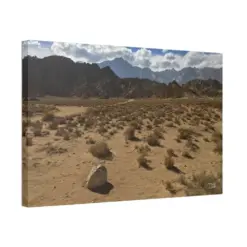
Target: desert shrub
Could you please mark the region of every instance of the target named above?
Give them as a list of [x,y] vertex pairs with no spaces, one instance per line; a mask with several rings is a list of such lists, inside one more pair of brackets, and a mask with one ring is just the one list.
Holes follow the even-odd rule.
[[107,132],[107,130],[104,126],[100,126],[98,130],[98,133],[103,134]]
[[50,112],[46,112],[43,117],[42,120],[45,121],[52,121],[53,120],[55,116],[54,117],[54,113]]
[[157,126],[161,124],[162,124],[163,120],[159,118],[155,118],[153,122],[154,125]]
[[168,127],[175,127],[173,123],[174,122],[170,122],[165,125]]
[[212,130],[210,131],[215,131],[215,127],[211,124],[206,122],[204,125],[205,125],[204,131],[205,129],[205,131]]
[[143,155],[147,155],[149,151],[150,152],[151,151],[150,147],[147,145],[141,145],[136,148],[139,153]]
[[220,138],[215,144],[214,152],[221,154],[222,154],[222,141]]
[[33,129],[33,132],[34,136],[42,136],[42,129],[37,127]]
[[153,132],[155,136],[156,135],[158,138],[163,139],[164,137],[163,132],[161,128],[157,127],[156,127]]
[[216,175],[211,174],[213,173],[200,172],[202,173],[193,174],[191,180],[187,179],[185,182],[186,187],[185,191],[188,196],[204,195],[217,194],[221,194],[222,192],[222,175],[223,174],[219,173]]
[[154,134],[150,134],[147,138],[147,143],[151,146],[160,146],[160,142],[158,137]]
[[86,139],[86,144],[94,144],[97,142],[91,137],[86,138],[87,140]]
[[222,133],[218,131],[215,131],[212,135],[212,141],[216,142],[220,140],[222,140]]
[[85,122],[85,117],[83,116],[79,116],[77,119],[77,120],[82,126]]
[[90,128],[92,128],[95,124],[95,120],[92,118],[87,118],[84,125],[85,129]]
[[148,165],[148,161],[144,154],[141,154],[137,159],[137,161],[139,165],[139,167],[147,167]]
[[41,148],[40,148],[36,150],[40,152],[45,151],[46,151],[47,154],[51,155],[55,154],[59,154],[67,152],[69,150],[66,148],[64,148],[53,145],[51,143],[47,143],[46,145]]
[[181,183],[181,184],[186,186],[188,183],[185,175],[180,175],[179,179],[178,177],[178,182]]
[[174,150],[172,148],[168,148],[170,149],[167,149],[167,155],[171,157],[175,156]]
[[146,127],[149,131],[150,130],[154,127],[150,124],[147,124]]
[[177,131],[179,132],[178,138],[180,139],[187,140],[191,139],[192,135],[192,131],[189,129],[181,128]]
[[181,125],[181,123],[179,119],[177,118],[175,118],[174,123],[178,125]]
[[70,128],[77,127],[77,125],[78,123],[73,121],[69,121],[66,125],[67,128],[69,128],[72,127]]
[[75,132],[76,137],[81,137],[82,135],[82,131],[81,131],[78,129],[76,129]]
[[65,128],[61,127],[59,127],[56,132],[55,135],[56,136],[63,136],[66,132]]
[[63,139],[66,140],[70,140],[70,136],[68,132],[65,132],[63,135]]
[[170,156],[166,156],[165,158],[164,165],[165,165],[167,169],[172,169],[174,166],[174,159]]
[[58,124],[57,121],[52,121],[52,122],[49,126],[50,129],[52,130],[56,130],[58,128]]
[[109,134],[112,136],[117,133],[117,130],[115,129],[111,130],[110,129]]
[[183,157],[190,159],[192,159],[192,157],[188,151],[183,151],[182,154]]
[[26,137],[26,145],[28,146],[32,146],[33,145],[33,141],[32,137],[28,137],[30,136]]
[[176,194],[177,191],[176,190],[173,185],[170,181],[168,181],[164,184],[166,185],[166,190],[167,190],[172,194]]
[[137,121],[131,121],[130,126],[131,126],[136,129],[140,129],[140,127]]
[[135,128],[132,126],[129,127],[125,130],[124,135],[126,140],[134,140],[135,138]]
[[94,144],[89,148],[89,152],[94,156],[101,159],[108,158],[112,156],[112,154],[107,144],[108,143],[103,142],[99,142],[95,144]]
[[187,146],[191,151],[195,152],[199,150],[201,148],[199,146],[192,141],[192,139],[188,139],[186,144],[186,148]]
[[202,139],[206,142],[209,142],[209,139],[206,137],[205,137]]

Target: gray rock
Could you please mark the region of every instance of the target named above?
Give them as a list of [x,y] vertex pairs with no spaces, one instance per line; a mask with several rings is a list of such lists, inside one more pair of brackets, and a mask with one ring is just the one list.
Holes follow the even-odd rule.
[[90,172],[87,178],[86,183],[86,187],[91,190],[99,187],[105,185],[103,184],[107,183],[107,171],[106,167],[100,164],[101,165],[94,166]]

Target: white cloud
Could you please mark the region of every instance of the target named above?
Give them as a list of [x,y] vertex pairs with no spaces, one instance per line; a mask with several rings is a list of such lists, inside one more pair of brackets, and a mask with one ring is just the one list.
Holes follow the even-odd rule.
[[54,42],[50,48],[44,47],[37,41],[28,41],[23,43],[23,56],[27,55],[36,56],[41,58],[46,56],[55,55],[59,55],[68,57],[75,61],[80,61],[90,63],[95,63],[102,62],[106,60],[113,60],[114,58],[121,57],[134,66],[138,66],[142,68],[147,67],[155,71],[161,71],[167,69],[174,69],[178,70],[188,66],[200,68],[205,67],[213,67],[217,68],[222,67],[222,54],[208,54],[197,52],[189,52],[183,56],[170,52],[166,52],[169,50],[162,50],[162,54],[152,54],[151,50],[143,48],[133,52],[130,48],[102,45],[95,45],[71,43],[61,43]]
[[52,52],[50,48],[41,47],[41,45],[39,41],[23,41],[22,44],[22,55],[23,57],[28,55],[32,56],[36,56],[40,58],[41,58],[52,55]]

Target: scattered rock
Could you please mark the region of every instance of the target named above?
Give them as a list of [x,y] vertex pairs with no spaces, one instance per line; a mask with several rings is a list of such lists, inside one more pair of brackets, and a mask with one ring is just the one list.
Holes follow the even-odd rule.
[[87,178],[86,183],[86,187],[91,190],[99,187],[105,185],[103,184],[107,183],[107,171],[106,167],[100,164],[101,165],[94,166],[90,172]]

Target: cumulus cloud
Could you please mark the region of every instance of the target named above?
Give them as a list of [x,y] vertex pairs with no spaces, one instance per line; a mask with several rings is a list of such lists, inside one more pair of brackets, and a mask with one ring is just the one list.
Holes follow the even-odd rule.
[[22,56],[24,57],[28,55],[32,56],[36,56],[40,58],[46,57],[52,55],[52,52],[50,48],[46,47],[42,47],[40,42],[38,41],[23,41],[22,44]]
[[131,65],[143,68],[149,68],[154,71],[161,71],[167,69],[174,69],[178,70],[187,67],[195,67],[199,68],[208,67],[212,67],[217,68],[222,67],[222,54],[208,54],[201,52],[189,52],[184,55],[181,55],[177,53],[173,53],[167,50],[161,50],[160,54],[153,54],[151,50],[143,48],[133,52],[130,48],[105,45],[96,45],[59,42],[54,42],[50,47],[44,46],[38,41],[27,41],[23,43],[23,56],[27,55],[36,56],[41,58],[52,55],[59,55],[68,57],[75,61],[78,61],[90,63],[97,63],[121,57],[130,63]]

